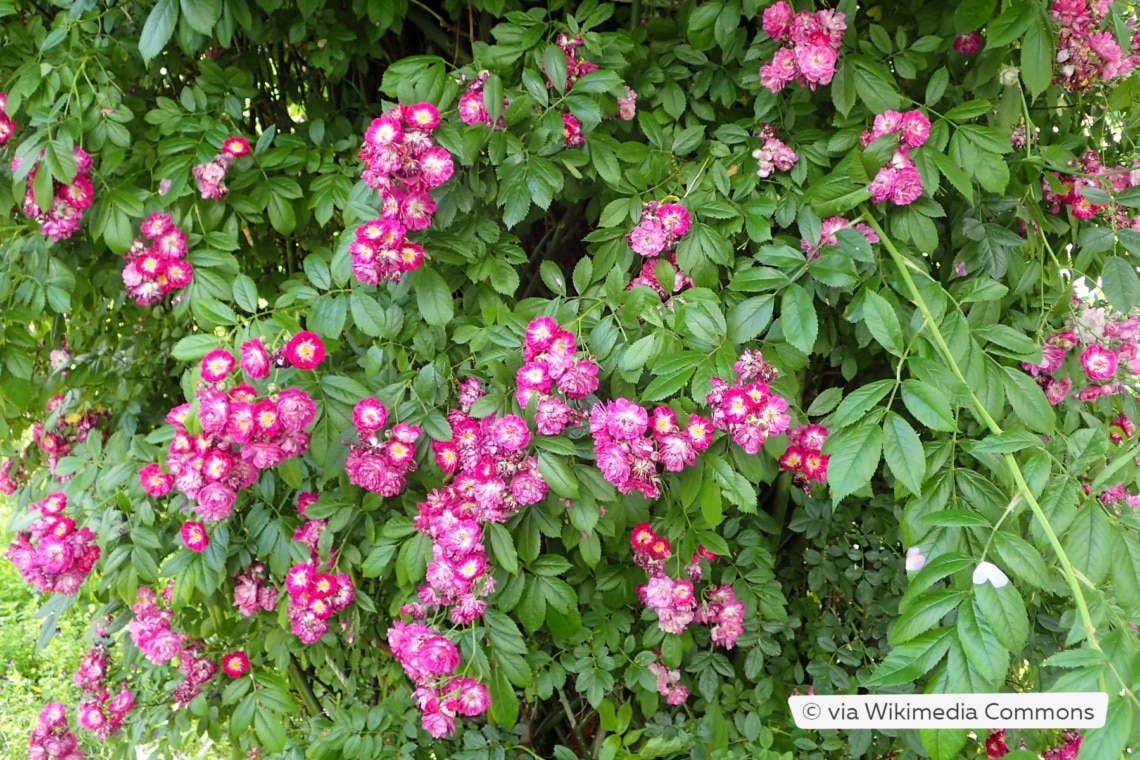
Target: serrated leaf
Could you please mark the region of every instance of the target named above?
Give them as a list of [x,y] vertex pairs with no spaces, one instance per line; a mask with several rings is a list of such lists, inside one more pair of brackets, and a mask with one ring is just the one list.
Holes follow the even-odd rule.
[[873,291],[867,290],[864,295],[863,315],[865,324],[877,342],[895,356],[902,356],[904,349],[901,325],[896,313],[890,303]]
[[988,582],[973,585],[974,593],[974,608],[977,615],[989,625],[1000,644],[1017,656],[1028,639],[1028,619],[1023,600],[1014,585],[1009,583],[998,589]]
[[1113,532],[1111,522],[1096,501],[1090,501],[1079,509],[1063,540],[1063,547],[1073,565],[1094,585],[1100,584],[1108,574],[1112,562]]
[[911,641],[932,628],[951,611],[957,608],[969,596],[966,591],[944,589],[929,592],[921,597],[902,614],[898,618],[892,626],[888,637],[891,645],[899,645]]
[[1127,314],[1140,303],[1140,282],[1134,265],[1122,257],[1110,257],[1103,264],[1100,277],[1101,287],[1110,305],[1123,314]]
[[872,417],[866,417],[861,421],[830,436],[824,446],[824,452],[830,455],[827,478],[832,490],[832,501],[835,506],[845,497],[867,485],[877,469],[880,460],[883,434],[881,429]]
[[811,295],[800,285],[792,284],[784,291],[781,302],[781,311],[780,320],[785,338],[790,344],[806,354],[811,354],[818,334],[818,320]]
[[162,52],[172,35],[178,20],[178,6],[175,0],[159,0],[147,17],[143,27],[139,42],[139,49],[144,61],[148,62]]
[[915,380],[907,380],[902,383],[901,394],[906,408],[920,423],[933,430],[945,432],[953,432],[957,430],[949,402],[943,392],[934,386]]
[[427,324],[435,326],[445,326],[450,323],[454,315],[454,308],[451,291],[442,276],[432,269],[423,266],[416,270],[414,286],[418,308],[421,315]]
[[907,421],[894,412],[888,411],[883,422],[883,457],[894,476],[901,482],[915,495],[921,495],[923,482],[926,472],[926,459],[921,440]]

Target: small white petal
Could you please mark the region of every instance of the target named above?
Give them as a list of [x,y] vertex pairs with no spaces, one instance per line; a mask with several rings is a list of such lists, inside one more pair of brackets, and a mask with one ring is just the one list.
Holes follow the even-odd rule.
[[916,572],[925,566],[927,559],[922,553],[918,546],[912,546],[907,552],[905,563],[905,568],[907,572]]
[[983,561],[975,568],[972,578],[974,584],[979,585],[988,581],[994,588],[1001,588],[1009,583],[1009,579],[1002,570],[995,565],[989,562]]

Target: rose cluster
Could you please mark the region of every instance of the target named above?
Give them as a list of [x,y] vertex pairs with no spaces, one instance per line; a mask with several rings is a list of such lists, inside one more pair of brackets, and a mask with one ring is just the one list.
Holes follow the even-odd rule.
[[[1140,61],[1140,56],[1124,54],[1116,40],[1112,27],[1107,21],[1108,2],[1094,2],[1091,6],[1087,0],[1056,0],[1051,7],[1051,15],[1059,27],[1055,60],[1058,65],[1055,79],[1071,92],[1085,92],[1102,82],[1107,82],[1130,73]],[[1131,47],[1135,48],[1140,41],[1140,31],[1133,30]]]
[[483,615],[487,604],[482,600],[495,590],[483,539],[483,523],[504,523],[520,507],[540,502],[548,494],[548,487],[538,470],[537,460],[526,451],[532,436],[524,420],[516,415],[490,416],[478,421],[460,409],[451,409],[447,416],[454,435],[450,441],[433,442],[436,461],[445,472],[454,473],[454,479],[441,489],[433,490],[419,506],[420,512],[415,521],[416,530],[432,538],[432,556],[427,565],[426,582],[418,588],[419,603],[407,607],[404,612],[422,620],[424,608],[452,607],[450,617],[455,624],[464,625]]
[[790,422],[787,401],[771,391],[763,379],[749,380],[754,377],[763,377],[758,374],[754,375],[752,369],[738,362],[736,370],[740,378],[732,385],[714,376],[711,381],[712,388],[706,399],[711,408],[711,423],[717,429],[727,431],[735,443],[739,445],[749,454],[757,454],[767,439],[778,435],[788,429]]
[[428,102],[414,105],[397,106],[374,120],[367,129],[358,156],[366,165],[361,176],[369,187],[378,191],[381,201],[381,218],[367,222],[359,227],[349,248],[354,276],[361,282],[374,285],[386,280],[398,282],[403,272],[416,270],[422,262],[425,253],[421,246],[405,239],[406,233],[427,228],[436,209],[430,190],[444,184],[453,174],[453,161],[447,150],[433,143],[432,132],[440,124],[438,110]]
[[[1047,750],[1042,756],[1045,760],[1075,760],[1078,756],[1082,740],[1081,734],[1070,730],[1062,733],[1062,745]],[[1004,729],[997,729],[988,734],[984,743],[987,758],[999,758],[1007,756],[1010,751],[1005,741]],[[1024,750],[1026,745],[1023,739],[1018,748]]]
[[[48,457],[49,471],[54,477],[59,459],[69,454],[74,445],[85,442],[92,431],[97,431],[99,424],[107,421],[110,416],[109,410],[101,407],[65,414],[62,408],[65,399],[63,395],[57,394],[50,399],[46,405],[45,410],[49,415],[59,411],[54,431],[46,432],[42,422],[33,423],[31,430],[33,441]],[[72,476],[56,476],[60,483],[68,482]],[[103,430],[100,434],[106,439],[108,433]]]
[[83,760],[85,753],[79,748],[76,736],[70,729],[66,714],[66,708],[62,703],[54,702],[46,705],[42,710],[29,740],[28,751],[29,760]]
[[650,414],[645,408],[623,397],[612,401],[595,404],[590,412],[589,425],[594,444],[597,465],[605,478],[624,494],[640,491],[647,499],[659,498],[661,481],[658,465],[663,465],[669,472],[678,472],[694,464],[699,451],[706,449],[712,443],[712,429],[709,421],[695,414],[691,415],[686,426],[681,428],[673,411],[669,407],[659,406]]
[[733,648],[736,640],[743,631],[743,623],[745,611],[743,603],[736,599],[732,588],[729,584],[724,584],[708,593],[705,600],[698,607],[695,614],[695,621],[710,626],[711,639],[714,644],[729,649]]
[[[458,112],[461,119],[466,125],[485,124],[493,129],[502,129],[506,126],[501,114],[497,122],[493,123],[486,109],[484,99],[484,89],[485,83],[492,74],[488,71],[484,70],[470,83],[459,101]],[[504,114],[508,106],[508,100],[504,97],[501,110]]]
[[1091,149],[1068,163],[1079,173],[1072,175],[1053,173],[1042,178],[1043,200],[1050,205],[1050,211],[1055,214],[1060,213],[1063,206],[1067,206],[1073,217],[1084,220],[1100,215],[1103,219],[1118,228],[1140,229],[1140,216],[1131,216],[1127,207],[1117,204],[1096,204],[1089,200],[1081,191],[1086,188],[1094,188],[1110,193],[1115,193],[1140,184],[1140,161],[1135,162],[1131,167],[1119,166],[1111,167],[1105,166],[1099,153]]
[[758,160],[757,176],[761,178],[767,178],[777,171],[788,172],[794,167],[798,159],[797,154],[775,136],[777,132],[775,127],[765,123],[756,136],[762,139],[762,146],[753,151],[752,156]]
[[582,400],[598,388],[598,366],[592,358],[576,358],[577,346],[575,335],[562,327],[551,317],[540,317],[531,321],[525,331],[523,350],[523,364],[516,374],[516,399],[521,407],[527,407],[532,398],[537,398],[536,413],[536,431],[541,435],[560,435],[566,428],[580,419],[567,403],[553,394],[555,386],[569,400]]
[[267,585],[265,566],[259,562],[255,562],[244,572],[240,574],[234,579],[235,583],[233,604],[242,616],[249,617],[256,615],[259,610],[272,611],[276,609],[279,594],[279,590]]
[[795,482],[808,491],[812,481],[826,482],[829,456],[820,452],[828,436],[828,432],[826,428],[817,424],[796,427],[787,431],[789,446],[779,460],[779,468],[793,473]]
[[889,200],[896,205],[910,205],[923,194],[922,178],[909,155],[909,150],[923,145],[929,136],[931,126],[927,117],[918,109],[902,113],[888,109],[874,118],[872,131],[863,133],[860,142],[864,149],[881,136],[898,134],[898,142],[896,150],[890,162],[881,168],[868,187],[871,201],[877,203]]
[[879,244],[879,238],[875,231],[863,222],[853,224],[848,220],[842,217],[835,216],[823,220],[821,224],[821,232],[819,244],[815,247],[805,238],[801,238],[801,247],[809,261],[816,260],[825,246],[838,246],[839,242],[836,233],[844,229],[852,229],[861,233],[870,245]]
[[[635,287],[640,286],[650,287],[662,300],[668,300],[672,296],[688,288],[693,287],[694,283],[676,264],[676,253],[669,253],[667,258],[656,260],[648,260],[643,263],[641,271],[638,276],[632,278],[626,290],[631,290]],[[672,290],[668,292],[658,277],[657,268],[660,262],[664,262],[673,272]]]
[[[33,185],[37,172],[46,169],[41,161],[36,164],[26,178],[26,189],[23,205],[25,215],[39,223],[41,234],[56,242],[70,238],[79,229],[84,211],[93,202],[93,187],[89,174],[92,163],[90,156],[78,145],[71,150],[76,167],[76,173],[71,183],[65,184],[57,180],[53,182],[53,194],[50,207],[46,210],[39,207],[34,194]],[[19,159],[14,159],[12,166],[13,173],[18,169]]]
[[1123,316],[1108,306],[1097,306],[1074,297],[1074,314],[1067,329],[1049,337],[1042,348],[1043,360],[1038,366],[1023,362],[1021,366],[1035,378],[1051,404],[1056,405],[1068,396],[1073,387],[1072,374],[1062,372],[1069,349],[1080,348],[1079,362],[1090,384],[1078,391],[1075,396],[1082,402],[1093,401],[1102,396],[1111,396],[1121,391],[1122,381],[1133,382],[1140,373],[1140,317],[1134,312]]
[[669,542],[655,534],[647,523],[635,527],[631,536],[635,564],[647,569],[649,576],[648,583],[637,587],[637,594],[642,603],[657,614],[659,627],[665,632],[680,635],[693,619],[696,606],[693,583],[687,580],[673,579],[664,572],[664,561],[672,555]]
[[[165,664],[178,656],[182,652],[186,638],[184,634],[174,631],[170,623],[174,612],[159,607],[156,602],[158,597],[150,587],[142,587],[138,589],[135,603],[131,608],[135,616],[127,625],[128,631],[134,643],[148,660],[157,665]],[[163,591],[162,600],[169,604],[173,589],[169,584]]]
[[674,706],[683,704],[689,693],[687,687],[680,683],[680,671],[676,669],[668,669],[660,661],[649,664],[647,668],[656,678],[656,687],[659,694],[665,697],[668,704]]
[[[316,405],[306,391],[290,387],[264,397],[244,381],[227,390],[221,390],[238,362],[230,351],[218,348],[202,358],[200,376],[208,385],[197,392],[195,404],[185,403],[170,411],[166,420],[177,428],[167,452],[166,465],[175,477],[162,473],[155,464],[145,466],[139,476],[144,489],[151,496],[164,496],[172,486],[196,503],[195,510],[205,522],[215,522],[230,516],[237,492],[256,483],[260,470],[271,468],[288,458],[302,455],[308,448],[308,435],[303,431],[316,416]],[[324,357],[324,345],[314,333],[303,332],[295,335],[281,351],[269,358],[259,338],[242,345],[242,367],[253,380],[266,377],[271,362],[312,370]],[[197,415],[189,419],[195,406]]]
[[477,717],[488,709],[490,698],[486,686],[473,679],[454,675],[460,661],[459,652],[453,643],[423,624],[396,621],[386,634],[393,655],[417,686],[412,696],[421,712],[423,729],[436,738],[443,738],[454,732],[456,716]]
[[665,251],[672,251],[691,226],[689,211],[679,204],[650,201],[643,206],[640,220],[637,226],[627,234],[627,241],[631,249],[642,256],[654,257]]
[[102,643],[98,643],[86,653],[73,677],[74,685],[81,689],[83,696],[77,712],[79,725],[95,734],[100,740],[105,741],[113,734],[117,734],[126,715],[134,706],[134,696],[123,681],[117,694],[112,700],[107,688],[108,654],[106,647]]
[[834,76],[839,50],[846,27],[845,14],[831,9],[824,9],[813,13],[809,11],[795,13],[787,1],[781,0],[763,11],[763,28],[769,37],[781,44],[772,61],[761,66],[759,74],[761,84],[772,92],[778,92],[795,79],[800,86],[808,85],[813,91],[819,85],[828,85]]
[[621,120],[630,121],[636,116],[636,101],[639,94],[627,85],[625,87],[626,94],[624,98],[622,97],[617,98],[618,108],[618,116]]
[[7,103],[7,96],[5,92],[0,92],[0,148],[4,147],[15,131],[15,124],[12,118],[6,113]]
[[187,287],[192,279],[192,266],[184,258],[186,251],[186,237],[173,223],[169,215],[154,213],[140,227],[143,237],[136,238],[124,256],[126,263],[122,275],[124,284],[129,294],[139,306],[153,306],[173,291]]
[[313,644],[328,632],[330,619],[350,605],[356,595],[351,577],[343,573],[335,575],[323,572],[314,563],[302,563],[291,567],[286,576],[286,588],[289,598],[288,614],[292,631],[305,644]]
[[192,643],[185,645],[179,655],[178,669],[184,674],[184,679],[173,690],[173,695],[175,709],[186,708],[201,692],[203,687],[217,672],[217,665],[210,659],[200,655],[205,646],[205,641],[199,640]]
[[224,184],[225,177],[233,161],[250,153],[250,147],[248,141],[241,137],[231,137],[224,141],[221,151],[208,162],[197,165],[190,171],[198,182],[198,188],[201,198],[209,200],[220,200],[228,194],[228,189]]
[[75,521],[62,515],[67,506],[67,499],[64,493],[53,493],[29,508],[42,514],[27,530],[18,533],[5,554],[26,581],[42,593],[51,592],[67,595],[75,594],[100,556],[95,534],[85,526],[77,528]]
[[[0,493],[11,496],[21,484],[22,485],[26,478],[26,472],[24,471],[22,458],[18,463],[17,460],[12,458],[6,458],[0,465]],[[15,466],[19,463],[19,467]]]
[[659,627],[665,632],[680,635],[691,622],[699,622],[710,626],[713,643],[728,649],[733,647],[737,638],[743,631],[744,606],[735,597],[731,586],[726,584],[712,589],[705,600],[698,603],[694,591],[694,583],[701,579],[700,558],[715,559],[713,555],[702,548],[694,558],[688,573],[689,580],[671,578],[664,570],[665,562],[671,555],[671,547],[668,541],[655,533],[646,522],[633,528],[631,539],[635,563],[647,571],[648,581],[637,589],[637,595],[644,605],[657,614]]
[[364,398],[354,406],[353,421],[361,442],[350,444],[345,465],[349,480],[353,484],[388,498],[398,495],[405,487],[407,474],[416,470],[415,453],[415,444],[421,434],[421,428],[401,422],[396,424],[380,438],[379,432],[387,425],[387,408],[375,398]]

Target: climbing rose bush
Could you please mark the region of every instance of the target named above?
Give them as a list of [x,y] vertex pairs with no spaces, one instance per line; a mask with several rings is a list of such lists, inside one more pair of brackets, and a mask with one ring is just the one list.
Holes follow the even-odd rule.
[[[64,692],[36,694],[41,717],[4,751],[34,758],[181,756],[210,745],[226,756],[305,758],[652,758],[1119,757],[1140,743],[1135,662],[1140,654],[1140,444],[1136,439],[1140,366],[1140,157],[1134,147],[1140,26],[1134,5],[1106,0],[820,3],[750,0],[650,2],[128,0],[116,3],[0,3],[0,492],[11,510],[4,555],[41,597],[42,647],[65,615],[87,626],[86,655]],[[786,704],[790,694],[1033,692],[1052,690],[1108,693],[1104,728],[809,731],[796,726]]]

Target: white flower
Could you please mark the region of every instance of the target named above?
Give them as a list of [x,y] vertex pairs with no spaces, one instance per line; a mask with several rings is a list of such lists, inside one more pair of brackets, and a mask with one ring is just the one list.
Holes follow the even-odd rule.
[[905,568],[907,572],[916,572],[925,566],[927,559],[922,553],[917,545],[911,547],[907,552],[905,563]]
[[986,561],[982,561],[975,569],[973,573],[972,580],[975,585],[980,585],[988,581],[995,588],[1001,588],[1009,583],[1009,579],[1002,570],[995,565]]

